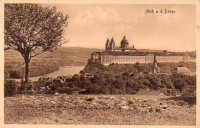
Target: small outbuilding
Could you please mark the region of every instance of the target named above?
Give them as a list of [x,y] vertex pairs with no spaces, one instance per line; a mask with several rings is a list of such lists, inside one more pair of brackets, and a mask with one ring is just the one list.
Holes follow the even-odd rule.
[[175,67],[175,72],[180,74],[187,75],[191,75],[191,73],[192,73],[190,69],[186,67],[177,67],[176,69]]

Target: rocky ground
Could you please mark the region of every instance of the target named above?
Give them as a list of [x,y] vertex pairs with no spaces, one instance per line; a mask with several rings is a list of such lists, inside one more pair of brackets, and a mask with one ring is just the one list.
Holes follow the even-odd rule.
[[150,124],[159,125],[196,125],[196,105],[193,103],[189,103],[184,101],[178,97],[156,96],[129,95],[72,95],[58,94],[56,95],[20,95],[12,97],[8,97],[4,99],[4,114],[6,124],[76,124],[80,125],[85,124],[102,125],[106,124],[107,125],[152,125]]

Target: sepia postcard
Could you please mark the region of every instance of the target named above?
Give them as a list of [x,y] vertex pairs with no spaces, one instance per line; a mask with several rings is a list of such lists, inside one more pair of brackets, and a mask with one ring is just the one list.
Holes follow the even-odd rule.
[[0,0],[0,6],[1,10],[0,17],[4,20],[0,23],[1,37],[1,72],[1,117],[0,115],[1,126],[6,128],[31,127],[147,127],[199,127],[199,89],[198,85],[199,81],[199,73],[200,21],[200,0],[167,1],[155,0],[150,1],[144,0],[110,0],[106,1],[90,0],[85,1],[77,0],[38,0],[34,1],[26,0],[19,1],[9,0]]

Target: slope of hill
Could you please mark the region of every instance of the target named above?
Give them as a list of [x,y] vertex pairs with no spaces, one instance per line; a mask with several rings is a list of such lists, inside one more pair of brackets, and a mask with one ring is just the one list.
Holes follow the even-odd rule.
[[[84,48],[76,47],[61,47],[56,50],[57,51],[51,52],[47,52],[35,57],[35,58],[32,59],[30,65],[30,76],[36,76],[45,74],[50,73],[57,70],[59,66],[69,66],[74,65],[79,66],[83,66],[87,64],[87,59],[89,59],[90,55],[91,52],[98,51],[102,51],[99,49]],[[22,74],[24,62],[23,63],[23,59],[19,53],[15,51],[9,50],[7,52],[6,50],[4,54],[5,56],[5,71],[10,73],[13,75],[19,76],[19,74]]]

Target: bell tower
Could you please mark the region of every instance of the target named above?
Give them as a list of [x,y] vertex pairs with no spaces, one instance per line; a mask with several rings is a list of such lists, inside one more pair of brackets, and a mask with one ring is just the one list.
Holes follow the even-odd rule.
[[105,51],[108,51],[110,48],[110,42],[108,37],[107,40],[105,44]]
[[160,71],[157,61],[156,55],[154,53],[153,66],[152,73],[159,73]]
[[111,51],[113,51],[114,47],[115,47],[115,43],[113,37],[112,38],[110,44]]

